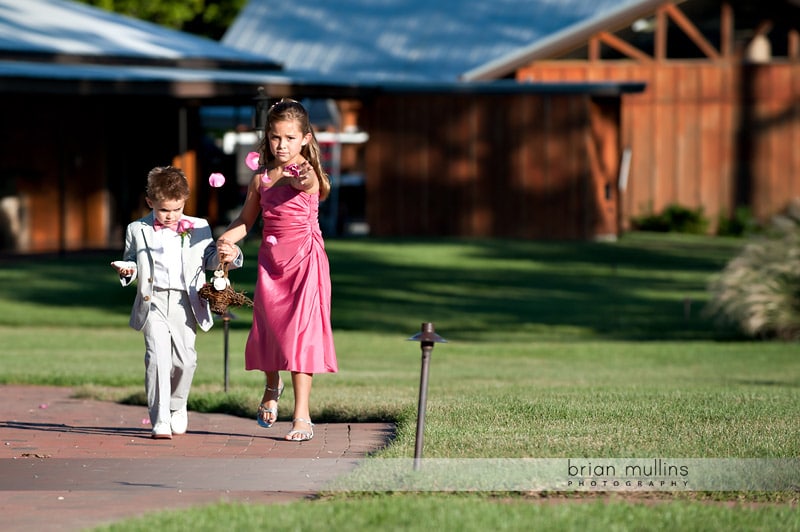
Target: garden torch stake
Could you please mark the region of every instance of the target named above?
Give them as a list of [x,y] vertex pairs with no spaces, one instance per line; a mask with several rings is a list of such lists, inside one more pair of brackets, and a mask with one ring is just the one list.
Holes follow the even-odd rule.
[[229,386],[229,335],[230,321],[237,319],[236,315],[226,309],[222,315],[224,338],[224,390],[227,394]]
[[421,332],[407,340],[420,341],[422,356],[422,360],[419,395],[418,410],[414,462],[414,470],[420,470],[424,436],[425,418],[430,357],[435,343],[440,342],[446,342],[446,340],[435,333],[433,323],[422,323]]
[[231,318],[229,313],[226,311],[223,317],[224,345],[224,390],[227,394],[229,382],[229,323]]

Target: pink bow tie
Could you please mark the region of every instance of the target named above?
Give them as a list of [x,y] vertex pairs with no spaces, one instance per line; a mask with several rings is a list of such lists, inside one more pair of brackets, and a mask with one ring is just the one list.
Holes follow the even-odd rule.
[[[155,220],[154,223],[154,229],[155,231],[159,231],[162,229],[169,227],[165,225],[157,220]],[[182,218],[177,224],[171,227],[174,231],[179,232],[182,227],[183,224],[184,226],[184,221]]]
[[157,220],[155,220],[153,226],[155,231],[159,231],[167,226]]
[[[193,223],[187,219],[183,218],[178,221],[173,230],[177,233],[182,233],[190,231],[193,227]],[[167,226],[155,219],[153,226],[155,231],[159,231]]]

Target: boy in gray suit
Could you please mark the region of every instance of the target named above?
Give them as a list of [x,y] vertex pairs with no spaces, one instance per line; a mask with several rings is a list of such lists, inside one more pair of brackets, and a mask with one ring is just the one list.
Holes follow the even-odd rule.
[[[206,219],[184,215],[183,210],[190,193],[188,180],[181,169],[169,166],[152,168],[147,177],[146,201],[152,212],[127,226],[123,260],[111,262],[112,267],[117,270],[122,286],[128,286],[138,278],[138,289],[131,313],[130,327],[143,332],[145,344],[145,386],[153,439],[171,439],[173,434],[184,434],[188,426],[187,401],[197,362],[195,343],[197,327],[206,332],[212,327],[213,321],[208,302],[200,297],[198,292],[206,281],[205,270],[214,270],[219,262],[210,227]],[[237,259],[229,266],[235,268],[242,266],[242,254],[239,248]]]

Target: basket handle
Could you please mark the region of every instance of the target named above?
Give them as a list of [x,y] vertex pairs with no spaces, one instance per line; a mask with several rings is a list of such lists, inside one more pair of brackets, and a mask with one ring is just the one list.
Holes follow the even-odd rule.
[[215,271],[222,271],[223,275],[224,278],[228,278],[228,274],[229,264],[220,262],[217,267]]

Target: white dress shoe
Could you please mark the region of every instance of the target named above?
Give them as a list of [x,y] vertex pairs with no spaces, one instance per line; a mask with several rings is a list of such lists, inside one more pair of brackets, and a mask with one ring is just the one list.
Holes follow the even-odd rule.
[[188,414],[187,409],[184,405],[184,407],[171,413],[171,432],[174,434],[183,434],[187,431],[188,425]]
[[152,434],[152,439],[172,439],[172,431],[167,423],[163,422],[159,422],[153,427]]

